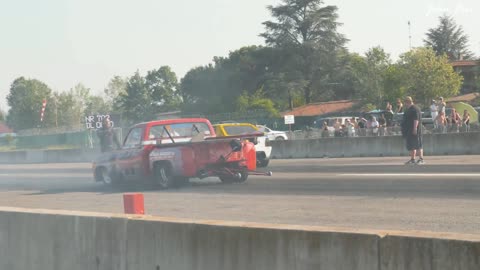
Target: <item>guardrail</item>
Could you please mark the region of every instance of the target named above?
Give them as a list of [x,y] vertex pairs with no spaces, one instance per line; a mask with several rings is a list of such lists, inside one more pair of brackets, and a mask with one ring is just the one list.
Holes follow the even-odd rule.
[[[312,139],[327,138],[350,137],[368,137],[391,136],[401,136],[401,128],[397,125],[392,127],[364,128],[345,128],[336,130],[332,128],[327,130],[321,129],[312,129],[287,132],[288,138],[291,140],[299,140]],[[478,125],[460,126],[452,125],[441,127],[423,127],[423,134],[438,134],[459,133],[480,132],[480,126]]]

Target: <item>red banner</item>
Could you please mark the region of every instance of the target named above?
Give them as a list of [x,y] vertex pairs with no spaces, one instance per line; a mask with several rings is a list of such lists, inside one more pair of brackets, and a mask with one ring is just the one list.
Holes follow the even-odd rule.
[[46,106],[47,101],[46,100],[45,98],[42,103],[42,107],[40,115],[40,121],[43,122],[44,114]]

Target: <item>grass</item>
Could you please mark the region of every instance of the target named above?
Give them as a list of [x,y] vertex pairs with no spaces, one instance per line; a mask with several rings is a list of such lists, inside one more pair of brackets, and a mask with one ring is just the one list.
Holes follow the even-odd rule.
[[79,149],[80,147],[73,145],[51,145],[46,147],[34,148],[18,148],[14,146],[10,146],[4,145],[2,146],[0,146],[0,152],[10,152],[17,151],[36,150],[60,150],[75,149]]

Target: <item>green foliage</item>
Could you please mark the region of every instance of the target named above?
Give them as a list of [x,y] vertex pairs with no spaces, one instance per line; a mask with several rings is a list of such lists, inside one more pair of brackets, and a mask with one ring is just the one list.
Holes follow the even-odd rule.
[[5,122],[6,118],[6,113],[2,110],[0,110],[0,122]]
[[368,112],[374,110],[376,110],[378,107],[375,105],[371,103],[365,103],[361,108],[360,110],[364,112]]
[[268,112],[270,117],[279,117],[279,112],[275,109],[273,101],[269,99],[264,97],[263,89],[259,89],[251,95],[245,92],[237,98],[236,105],[236,110],[239,112],[246,113],[253,110],[260,110]]
[[[238,97],[244,92],[251,94],[266,84],[270,66],[275,66],[272,62],[276,61],[271,49],[258,46],[250,46],[231,52],[228,57],[215,57],[213,64],[192,69],[182,78],[180,91],[184,102],[184,110],[192,112],[200,112],[208,114],[217,113],[228,112],[232,110]],[[268,91],[266,86],[265,95],[270,98],[279,96],[279,91]]]
[[385,72],[384,87],[384,101],[388,101],[392,103],[399,98],[405,97],[407,92],[407,88],[404,82],[404,78],[407,74],[404,72],[400,66],[396,64],[391,64],[393,65],[388,66]]
[[[35,79],[26,79],[23,77],[18,78],[11,84],[10,91],[7,97],[7,101],[10,108],[7,119],[8,125],[16,130],[35,128],[40,126],[45,127],[50,127],[54,126],[53,108],[51,105],[52,90],[44,83]],[[42,106],[42,100],[47,99],[47,104],[44,116],[44,121],[40,122],[40,114]]]
[[433,48],[437,55],[441,55],[446,54],[450,60],[469,59],[473,58],[473,54],[468,50],[468,37],[463,31],[462,27],[457,25],[453,18],[446,15],[442,15],[444,16],[439,17],[439,24],[436,28],[432,28],[428,30],[426,39],[424,40],[425,46]]
[[389,68],[391,64],[390,56],[380,47],[375,47],[370,49],[366,52],[364,57],[357,55],[352,55],[350,62],[352,72],[354,80],[355,96],[365,103],[377,104],[381,104],[385,97],[385,93],[387,74]]
[[418,103],[429,104],[429,101],[440,96],[447,98],[458,94],[462,85],[463,77],[454,71],[446,55],[440,56],[436,56],[435,52],[430,48],[418,48],[401,55],[398,66],[403,74],[401,87],[405,88],[405,93],[412,96]]
[[105,100],[106,105],[107,105],[113,110],[117,111],[121,111],[121,109],[118,103],[120,95],[126,93],[127,84],[128,78],[123,78],[119,76],[116,76],[110,80],[107,87],[104,89],[104,93],[106,97]]
[[151,102],[151,109],[152,113],[165,112],[177,109],[181,102],[179,94],[177,90],[179,87],[177,78],[175,73],[167,66],[163,66],[156,70],[149,71],[145,79],[145,85],[148,91]]
[[[275,20],[263,22],[266,29],[261,35],[269,46],[280,49],[285,60],[279,72],[295,80],[297,85],[302,85],[302,92],[306,103],[310,103],[313,98],[320,99],[323,95],[328,94],[328,86],[332,83],[331,79],[335,73],[337,52],[342,49],[347,39],[337,32],[338,23],[337,6],[325,6],[322,0],[283,0],[280,5],[268,7]],[[292,94],[290,91],[289,96],[291,105],[291,98]]]
[[130,77],[127,83],[126,91],[124,93],[120,93],[117,101],[118,105],[122,110],[126,118],[134,122],[144,121],[152,117],[151,102],[152,102],[151,97],[146,84],[145,78],[140,75],[138,71],[131,77]]
[[73,88],[66,92],[56,93],[54,95],[54,103],[55,111],[54,113],[56,121],[56,125],[61,127],[65,126],[70,127],[76,127],[80,125],[83,121],[86,113],[90,113],[86,109],[89,108],[91,99],[90,93],[90,89],[83,85],[84,84],[79,83]]
[[[158,69],[149,71],[146,77],[141,76],[138,71],[131,77],[127,80],[125,91],[118,87],[122,85],[121,80],[117,78],[111,81],[113,86],[115,81],[115,87],[111,87],[110,92],[118,93],[118,97],[114,97],[114,104],[123,114],[124,118],[133,122],[144,121],[154,119],[157,113],[175,110],[180,106],[181,100],[178,89],[178,81],[175,73],[167,66],[163,66]],[[117,91],[111,91],[111,89],[120,89]]]
[[85,111],[85,115],[104,114],[112,113],[112,108],[111,103],[107,102],[102,96],[93,95],[95,96],[89,96],[87,99]]

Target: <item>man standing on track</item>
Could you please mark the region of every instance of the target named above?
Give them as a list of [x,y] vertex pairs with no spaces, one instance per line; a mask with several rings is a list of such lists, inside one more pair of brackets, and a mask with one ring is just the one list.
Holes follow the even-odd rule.
[[107,152],[112,151],[116,149],[120,149],[121,145],[119,141],[117,136],[112,127],[112,125],[109,119],[105,118],[102,124],[102,128],[97,131],[97,134],[100,140],[101,152]]
[[[402,133],[406,141],[406,147],[409,152],[411,159],[405,164],[424,164],[423,156],[422,133],[422,126],[421,111],[418,106],[414,105],[413,101],[411,97],[407,96],[405,99],[405,103],[406,109],[403,118],[402,129]],[[415,157],[417,155],[419,156],[419,160],[415,162]]]

